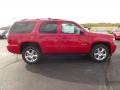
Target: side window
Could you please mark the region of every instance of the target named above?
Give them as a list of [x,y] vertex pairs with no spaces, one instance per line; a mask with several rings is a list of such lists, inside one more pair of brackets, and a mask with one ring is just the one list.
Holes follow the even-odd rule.
[[80,32],[80,28],[74,24],[73,23],[65,22],[63,23],[62,24],[62,33],[71,34],[79,34]]
[[40,30],[41,33],[57,33],[57,23],[55,22],[45,22],[43,23],[42,24]]
[[32,32],[33,29],[36,23],[34,22],[17,22],[15,23],[14,23],[10,30],[10,33],[28,33]]

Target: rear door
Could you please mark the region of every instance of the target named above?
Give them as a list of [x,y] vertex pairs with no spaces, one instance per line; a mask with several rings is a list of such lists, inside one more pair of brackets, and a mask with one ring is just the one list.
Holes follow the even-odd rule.
[[58,44],[59,46],[58,41],[58,37],[57,39],[58,33],[58,22],[54,21],[45,21],[47,22],[42,22],[41,27],[40,25],[39,36],[39,42],[42,48],[43,53],[47,53],[45,54],[51,53],[49,54],[59,53],[59,51]]

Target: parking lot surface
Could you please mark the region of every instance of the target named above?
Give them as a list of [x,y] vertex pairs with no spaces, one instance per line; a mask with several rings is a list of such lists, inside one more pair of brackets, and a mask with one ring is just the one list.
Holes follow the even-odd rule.
[[89,60],[90,59],[82,56],[47,56],[46,59],[41,61],[40,64],[34,65],[29,65],[24,62],[21,57],[21,55],[16,55],[8,52],[6,48],[7,42],[6,40],[0,40],[0,90],[120,90],[120,41],[116,41],[117,45],[117,49],[115,53],[114,53],[110,62],[100,63],[94,63]]

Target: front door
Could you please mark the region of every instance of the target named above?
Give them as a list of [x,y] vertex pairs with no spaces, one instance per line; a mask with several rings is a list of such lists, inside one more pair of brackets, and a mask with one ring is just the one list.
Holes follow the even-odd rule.
[[70,54],[75,53],[73,54],[78,53],[84,53],[85,52],[85,48],[87,48],[87,41],[84,34],[80,34],[81,27],[80,27],[74,23],[70,22],[62,22],[61,25],[61,34],[59,36],[59,41],[60,43],[59,48],[61,51],[59,52],[64,53],[72,53]]

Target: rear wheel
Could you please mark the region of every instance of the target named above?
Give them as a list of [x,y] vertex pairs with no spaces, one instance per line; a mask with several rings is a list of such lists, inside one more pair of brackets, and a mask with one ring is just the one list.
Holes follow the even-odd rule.
[[34,46],[29,46],[25,47],[22,51],[22,57],[25,62],[29,64],[34,64],[39,62],[42,57],[42,56],[38,48]]
[[91,51],[90,55],[91,59],[95,62],[105,62],[106,60],[110,59],[111,55],[110,54],[109,49],[106,45],[102,44],[99,44],[95,45]]

